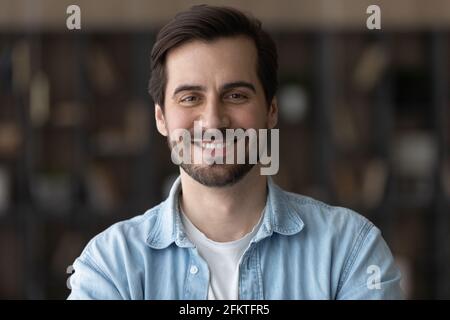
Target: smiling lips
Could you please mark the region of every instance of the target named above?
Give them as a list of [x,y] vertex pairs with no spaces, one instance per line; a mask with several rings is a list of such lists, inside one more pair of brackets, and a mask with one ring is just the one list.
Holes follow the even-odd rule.
[[207,153],[203,155],[205,156],[220,157],[225,157],[226,153],[227,155],[228,150],[234,150],[233,145],[234,146],[237,140],[233,140],[229,141],[225,140],[215,140],[217,141],[211,140],[206,141],[204,140],[196,140],[198,141],[193,141],[193,145],[201,149],[203,153]]
[[215,149],[221,149],[232,146],[234,143],[234,141],[226,142],[225,140],[225,143],[217,141],[218,142],[210,141],[197,141],[199,142],[194,142],[195,145],[202,148],[203,149],[210,149],[208,150]]

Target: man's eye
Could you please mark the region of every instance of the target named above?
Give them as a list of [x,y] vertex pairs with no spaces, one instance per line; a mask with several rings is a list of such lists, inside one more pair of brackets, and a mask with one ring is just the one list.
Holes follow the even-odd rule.
[[244,95],[240,93],[232,93],[228,95],[227,98],[233,101],[243,101],[247,99],[248,98]]
[[198,101],[199,100],[198,97],[194,96],[185,96],[187,97],[183,97],[180,101],[180,102],[185,103],[194,103]]

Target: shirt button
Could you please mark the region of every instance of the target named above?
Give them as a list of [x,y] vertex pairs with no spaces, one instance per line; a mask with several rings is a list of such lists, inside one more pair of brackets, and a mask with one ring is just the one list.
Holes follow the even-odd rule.
[[196,274],[198,271],[198,267],[196,266],[191,266],[190,271],[191,274]]

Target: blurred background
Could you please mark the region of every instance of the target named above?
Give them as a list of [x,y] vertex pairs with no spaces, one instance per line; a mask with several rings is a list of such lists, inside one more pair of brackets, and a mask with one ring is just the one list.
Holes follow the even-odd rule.
[[[280,170],[275,179],[283,188],[317,198],[328,203],[352,208],[371,220],[380,228],[404,275],[402,285],[409,299],[450,299],[450,98],[449,94],[450,52],[450,1],[367,1],[363,0],[247,1],[115,1],[0,0],[0,299],[65,299],[69,293],[66,283],[72,263],[91,238],[115,222],[141,214],[164,199],[177,173],[163,138],[157,133],[153,118],[153,104],[147,92],[149,73],[149,55],[158,29],[177,12],[197,3],[230,5],[251,13],[260,19],[276,41],[279,50]],[[367,7],[375,3],[381,7],[381,30],[366,29]],[[81,30],[68,30],[66,9],[71,3],[81,7]]]

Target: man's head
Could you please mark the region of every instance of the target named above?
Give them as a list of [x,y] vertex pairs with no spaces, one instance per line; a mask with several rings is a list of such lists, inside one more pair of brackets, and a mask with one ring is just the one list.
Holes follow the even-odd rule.
[[[261,29],[261,22],[247,16],[235,9],[202,5],[193,7],[187,11],[180,13],[160,31],[152,51],[151,62],[152,73],[149,85],[149,90],[155,102],[155,114],[158,131],[169,138],[175,129],[193,130],[194,122],[200,121],[203,129],[260,129],[273,128],[277,120],[277,107],[275,97],[277,86],[277,53],[274,43],[268,34]],[[213,186],[224,186],[232,184],[244,176],[254,166],[250,164],[182,164],[181,167],[193,178],[204,185]],[[201,143],[192,145],[192,152],[205,153]]]

